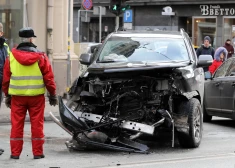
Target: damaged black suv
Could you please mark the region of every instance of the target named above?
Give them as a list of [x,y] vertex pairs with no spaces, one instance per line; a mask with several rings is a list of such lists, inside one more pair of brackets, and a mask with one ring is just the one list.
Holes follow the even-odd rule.
[[80,62],[88,66],[87,70],[78,78],[74,82],[69,92],[70,98],[65,106],[60,97],[59,105],[61,121],[54,119],[55,122],[73,136],[72,140],[67,142],[67,147],[80,149],[97,147],[132,152],[144,152],[148,151],[148,147],[138,142],[139,139],[147,135],[152,136],[156,135],[160,129],[169,129],[172,133],[172,146],[174,146],[174,138],[176,134],[181,147],[194,148],[199,146],[202,138],[202,132],[203,116],[202,109],[204,89],[204,72],[202,67],[209,66],[212,62],[212,57],[207,55],[202,55],[197,59],[195,51],[189,37],[182,28],[179,32],[167,31],[131,31],[115,32],[109,35],[103,44],[95,55],[89,54],[82,54],[80,58]]

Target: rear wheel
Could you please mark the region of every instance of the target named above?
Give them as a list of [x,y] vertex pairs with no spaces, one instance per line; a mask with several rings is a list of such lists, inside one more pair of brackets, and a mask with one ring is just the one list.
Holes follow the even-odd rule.
[[180,112],[185,113],[183,114],[188,114],[189,133],[178,132],[178,139],[181,146],[185,148],[194,148],[199,146],[201,141],[202,135],[202,123],[203,125],[202,116],[202,110],[201,105],[198,99],[194,98],[190,99],[190,100],[182,102],[179,108]]

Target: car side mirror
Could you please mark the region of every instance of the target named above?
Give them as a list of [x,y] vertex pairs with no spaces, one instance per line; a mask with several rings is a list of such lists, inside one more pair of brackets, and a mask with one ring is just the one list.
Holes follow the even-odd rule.
[[213,59],[211,55],[200,55],[198,59],[198,62],[197,67],[207,67],[211,65],[213,61]]
[[90,47],[91,53],[94,53],[96,49],[96,52],[101,46],[101,44],[97,44],[99,45],[95,45]]
[[207,71],[203,74],[205,74],[205,79],[207,80],[208,79],[212,79],[212,76],[210,72],[208,71]]
[[79,60],[81,64],[86,65],[90,65],[92,61],[93,55],[93,54],[88,53],[85,53],[81,54],[81,55]]

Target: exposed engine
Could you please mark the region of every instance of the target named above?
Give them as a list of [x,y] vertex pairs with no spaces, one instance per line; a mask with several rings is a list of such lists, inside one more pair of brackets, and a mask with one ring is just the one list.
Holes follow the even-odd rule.
[[[77,101],[70,106],[73,111],[78,112],[78,117],[84,117],[86,115],[97,114],[90,118],[86,117],[86,122],[90,128],[101,124],[110,122],[113,118],[118,119],[121,121],[132,121],[138,123],[143,123],[150,126],[158,126],[162,124],[166,127],[171,127],[171,115],[167,112],[172,110],[172,95],[177,93],[177,89],[173,88],[173,79],[161,79],[153,77],[147,76],[141,76],[140,78],[124,79],[113,79],[101,80],[97,77],[92,80],[86,81],[82,88],[80,95]],[[118,136],[119,131],[120,123],[115,123],[100,128],[98,129],[106,133],[109,137],[113,137]],[[128,135],[135,134],[137,130],[144,129],[140,126],[137,128],[129,126],[125,126],[130,131],[136,131]],[[96,117],[101,117],[94,123]]]
[[[82,91],[80,95],[81,99],[81,105],[79,111],[84,111],[94,113],[101,114],[105,113],[105,115],[118,118],[121,117],[127,117],[133,115],[139,114],[136,120],[140,121],[144,121],[149,124],[153,123],[144,115],[149,114],[156,114],[156,111],[160,109],[167,109],[169,110],[167,102],[171,93],[169,89],[171,85],[170,81],[166,80],[158,80],[155,78],[147,77],[143,77],[138,79],[122,80],[116,80],[100,81],[98,77],[94,80],[87,82],[89,87],[89,92]],[[93,97],[92,101],[90,97]]]

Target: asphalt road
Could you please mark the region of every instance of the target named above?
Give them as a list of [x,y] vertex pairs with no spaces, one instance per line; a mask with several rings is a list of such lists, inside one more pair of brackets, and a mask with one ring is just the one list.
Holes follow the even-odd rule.
[[70,135],[61,129],[53,122],[45,122],[45,130],[46,142],[44,146],[44,151],[46,158],[38,160],[34,160],[31,152],[30,131],[30,124],[26,122],[25,127],[24,148],[19,160],[15,160],[9,159],[10,153],[9,139],[10,125],[1,123],[0,128],[0,147],[4,148],[5,150],[4,154],[0,156],[0,168],[25,168],[29,167],[42,168],[58,167],[63,168],[114,168],[119,167],[124,168],[154,168],[158,167],[163,168],[235,168],[235,121],[226,119],[216,118],[210,123],[204,123],[204,130],[202,142],[199,148],[193,149],[182,149],[176,140],[174,149],[171,147],[170,136],[164,135],[159,139],[152,141],[148,141],[146,142],[151,149],[149,154],[143,154],[119,152],[102,150],[96,151],[69,151],[64,144],[65,141],[70,139]]

